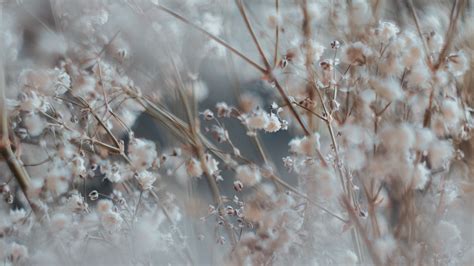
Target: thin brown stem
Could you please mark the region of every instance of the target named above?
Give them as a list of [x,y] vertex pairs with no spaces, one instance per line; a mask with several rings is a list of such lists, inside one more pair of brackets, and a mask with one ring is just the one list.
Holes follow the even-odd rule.
[[239,51],[223,40],[209,32],[203,28],[192,22],[188,20],[188,19],[172,10],[162,5],[160,5],[156,7],[169,14],[187,24],[206,35],[207,36],[225,47],[241,58],[248,63],[257,69],[261,72],[266,72],[266,69]]
[[[39,217],[41,211],[29,200],[28,191],[30,187],[30,176],[14,152],[13,152],[10,140],[8,122],[8,112],[6,104],[5,85],[3,58],[3,46],[0,41],[0,116],[1,114],[0,123],[0,152],[2,156],[6,161],[8,167],[15,178],[30,206],[34,213]],[[3,20],[3,6],[0,1],[0,24]]]
[[275,37],[274,57],[273,67],[275,68],[277,66],[278,62],[278,58],[279,40],[279,30],[280,32],[279,23],[279,0],[275,0],[276,18]]

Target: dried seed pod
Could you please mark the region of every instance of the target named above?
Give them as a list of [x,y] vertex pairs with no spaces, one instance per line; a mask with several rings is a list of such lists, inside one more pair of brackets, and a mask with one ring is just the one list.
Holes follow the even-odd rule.
[[88,196],[89,196],[90,200],[94,201],[98,199],[99,198],[99,194],[97,190],[94,190],[90,192]]

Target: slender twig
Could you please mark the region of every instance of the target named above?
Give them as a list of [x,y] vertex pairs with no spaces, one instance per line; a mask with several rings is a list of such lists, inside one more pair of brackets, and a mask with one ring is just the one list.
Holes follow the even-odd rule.
[[[452,7],[450,18],[449,26],[444,39],[446,41],[445,42],[438,58],[438,60],[434,67],[433,66],[434,70],[437,70],[443,63],[451,45],[454,39],[454,34],[456,30],[457,23],[462,9],[464,9],[465,3],[465,1],[459,0],[455,0]],[[461,3],[459,2],[462,1]]]
[[[28,195],[28,191],[30,187],[30,176],[12,149],[10,140],[8,124],[8,112],[6,104],[4,68],[3,62],[4,58],[3,52],[4,52],[2,42],[0,42],[0,116],[1,114],[0,123],[0,152],[7,164],[11,172],[14,176],[34,213],[40,218],[40,211],[38,207],[31,202]],[[3,21],[3,3],[0,2],[0,22]]]
[[279,0],[275,0],[276,20],[275,18],[276,23],[275,30],[275,42],[274,53],[274,57],[273,68],[275,68],[277,66],[278,62],[278,58],[279,40],[279,30],[280,32],[279,25]]
[[432,62],[430,54],[430,51],[425,38],[424,39],[423,33],[421,29],[421,27],[418,16],[417,14],[412,0],[408,0],[408,3],[414,19],[415,23],[420,39],[422,42],[424,50],[426,54],[428,63],[430,67],[432,66]]
[[376,251],[371,241],[368,236],[368,234],[365,229],[363,225],[360,222],[348,198],[347,197],[343,197],[342,201],[343,201],[345,207],[349,214],[351,219],[355,224],[358,229],[361,233],[364,241],[371,256],[372,260],[375,265],[382,265],[381,260]]
[[265,68],[268,72],[270,69],[270,65],[261,45],[260,44],[246,13],[245,7],[242,2],[242,0],[235,0],[237,6],[242,17],[243,18],[247,28],[258,51],[265,66]]
[[262,67],[257,63],[239,51],[223,40],[209,32],[203,28],[194,23],[190,21],[186,18],[172,10],[160,4],[156,7],[163,11],[171,15],[201,32],[207,36],[225,47],[257,69],[261,72],[265,72],[267,70],[263,67]]

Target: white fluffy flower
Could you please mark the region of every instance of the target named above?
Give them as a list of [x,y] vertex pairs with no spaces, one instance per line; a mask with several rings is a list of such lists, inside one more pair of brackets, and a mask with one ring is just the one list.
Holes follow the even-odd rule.
[[462,110],[459,105],[455,100],[449,99],[445,99],[443,102],[441,107],[441,111],[445,120],[447,124],[457,124],[462,116]]
[[199,79],[197,80],[192,80],[184,85],[187,91],[190,95],[194,95],[197,101],[201,101],[206,100],[209,94],[209,90],[207,85],[203,80]]
[[81,212],[87,209],[88,208],[88,204],[84,202],[84,198],[79,194],[77,193],[75,193],[71,195],[67,200],[66,206],[68,210],[75,212]]
[[120,229],[123,219],[120,215],[119,213],[113,211],[109,211],[104,213],[103,213],[101,217],[101,222],[104,228],[109,231],[115,231],[119,229]]
[[20,100],[20,104],[19,109],[22,111],[29,112],[33,112],[39,109],[43,106],[43,99],[37,95],[34,91],[29,92],[31,93],[26,94],[22,94],[23,97]]
[[414,170],[413,182],[415,190],[416,189],[423,189],[428,181],[429,180],[430,172],[425,166],[425,165],[418,163]]
[[47,126],[47,123],[45,119],[39,115],[35,113],[30,113],[32,114],[27,114],[23,119],[23,121],[24,125],[27,130],[29,135],[33,137],[39,136],[44,130]]
[[147,190],[152,188],[153,184],[156,180],[156,178],[154,174],[148,171],[143,171],[139,173],[138,173],[136,177],[143,190]]
[[68,177],[70,176],[69,170],[64,167],[62,168],[56,167],[49,171],[49,172],[45,179],[46,188],[50,191],[59,195],[67,192],[69,187],[69,181]]
[[134,138],[130,142],[128,149],[129,155],[130,160],[133,166],[137,170],[145,170],[151,167],[154,161],[157,157],[157,153],[155,144],[151,141],[147,140]]
[[194,158],[192,158],[186,162],[186,171],[189,177],[198,177],[202,176],[203,172],[202,168],[201,167],[200,161]]
[[258,110],[252,114],[248,115],[245,120],[246,124],[249,128],[254,130],[257,129],[265,129],[270,121],[270,116],[265,112],[261,110]]
[[418,63],[412,67],[406,79],[407,81],[408,86],[412,88],[420,87],[424,87],[426,85],[432,74],[429,70],[429,67],[424,64],[420,63]]
[[398,126],[387,126],[381,131],[379,136],[381,141],[384,146],[392,152],[407,152],[411,148],[412,148],[415,143],[415,136],[414,131],[408,124],[403,124]]
[[467,55],[462,51],[459,52],[454,54],[449,55],[447,58],[448,63],[447,66],[449,71],[455,76],[462,76],[469,68],[469,61]]
[[83,157],[79,156],[75,156],[71,162],[71,166],[72,174],[75,176],[77,176],[85,174],[86,172],[85,162]]
[[314,155],[316,151],[320,149],[320,136],[317,132],[310,136],[306,136],[302,138],[296,138],[292,139],[289,143],[290,148],[290,152],[300,155],[304,155],[309,156]]
[[312,44],[314,56],[313,60],[316,62],[319,61],[324,52],[326,48],[321,44],[318,42],[314,41]]
[[246,186],[253,186],[260,182],[261,180],[261,175],[259,170],[256,166],[242,165],[241,165],[236,168],[236,178],[240,181]]
[[378,29],[377,27],[378,34],[381,38],[384,43],[388,43],[388,41],[397,35],[400,31],[400,29],[393,23],[384,21],[380,21],[379,24]]
[[374,247],[375,251],[378,255],[379,257],[382,261],[384,264],[395,251],[397,246],[397,244],[395,240],[392,236],[388,235],[381,238],[375,240]]
[[273,113],[272,113],[269,118],[269,120],[266,126],[265,127],[265,131],[271,133],[276,132],[280,130],[282,125],[278,116]]
[[57,232],[62,230],[66,228],[71,222],[71,217],[63,213],[56,213],[51,217],[50,224],[51,229]]
[[97,206],[97,211],[102,214],[112,211],[113,203],[111,200],[106,199],[102,199],[98,201]]
[[400,99],[403,97],[403,92],[399,81],[394,79],[372,79],[368,82],[373,88],[377,94],[388,101],[392,101]]
[[344,47],[341,60],[346,63],[349,64],[356,65],[358,66],[366,64],[368,59],[372,54],[372,52],[370,48],[364,44],[360,42],[356,42],[348,45]]
[[210,175],[214,176],[216,179],[217,180],[221,180],[222,178],[220,175],[220,171],[218,166],[219,164],[219,162],[213,158],[210,154],[206,154],[205,157],[206,166],[208,170]]
[[427,128],[418,128],[416,129],[415,130],[415,143],[414,147],[420,151],[425,151],[429,148],[429,144],[434,140],[435,140],[435,137],[434,132]]
[[437,169],[443,167],[453,156],[454,151],[451,143],[447,141],[434,141],[429,148],[428,152],[428,156],[431,166],[433,169]]
[[9,252],[11,260],[15,263],[13,264],[18,264],[21,262],[22,262],[28,258],[28,249],[26,246],[18,244],[14,242],[13,242],[10,247]]

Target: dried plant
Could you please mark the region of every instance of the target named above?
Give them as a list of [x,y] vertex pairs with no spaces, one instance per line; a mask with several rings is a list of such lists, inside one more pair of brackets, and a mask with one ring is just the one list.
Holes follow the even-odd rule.
[[0,169],[0,260],[6,265],[265,265],[469,265],[474,259],[472,149],[472,74],[474,26],[472,19],[474,4],[470,0],[438,1],[301,0],[229,1],[99,0],[77,1],[50,0],[0,1],[1,38],[0,43]]

